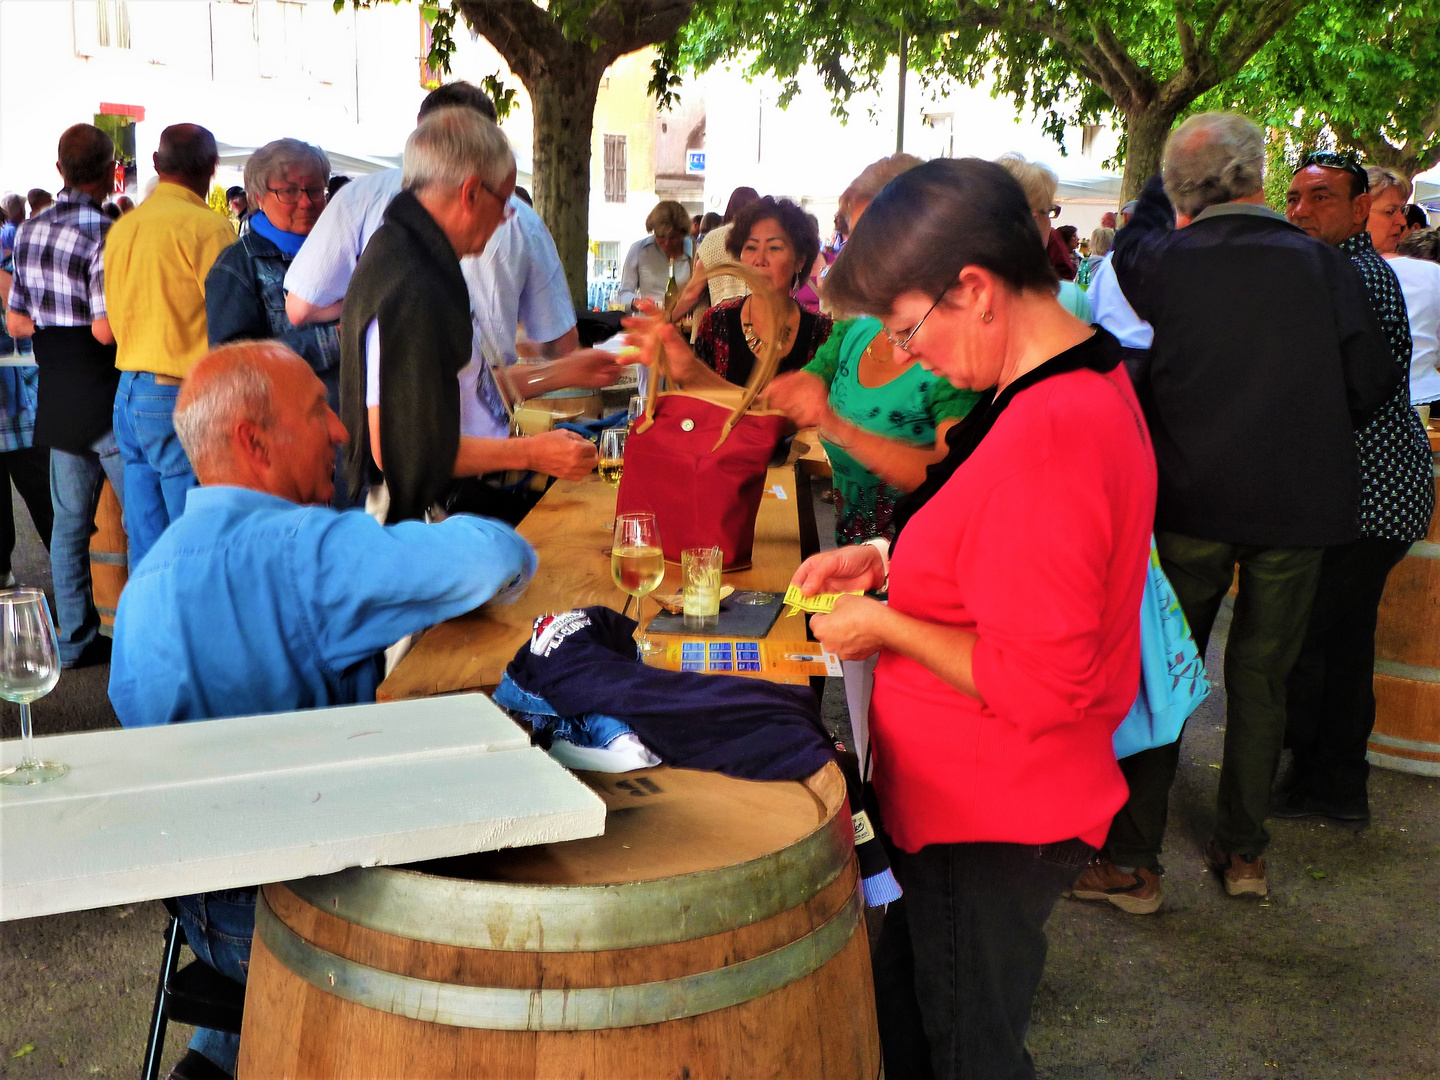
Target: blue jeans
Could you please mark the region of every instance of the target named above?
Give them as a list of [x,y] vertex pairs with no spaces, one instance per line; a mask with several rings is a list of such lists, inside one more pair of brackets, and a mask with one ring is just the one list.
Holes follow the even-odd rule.
[[100,618],[93,603],[89,544],[104,479],[108,477],[123,505],[123,466],[113,433],[108,432],[85,451],[79,453],[52,448],[50,459],[50,485],[54,514],[51,554],[61,665],[71,666],[99,633]]
[[[199,959],[225,976],[243,985],[247,980],[255,918],[256,889],[246,888],[176,897],[180,921],[190,947]],[[233,1075],[237,1068],[239,1036],[206,1028],[197,1028],[190,1045],[214,1064]]]
[[180,387],[158,383],[151,372],[122,372],[116,395],[114,415],[114,436],[124,463],[124,515],[129,547],[129,565],[132,573],[169,524],[183,514],[187,492],[198,483],[173,427],[173,410]]

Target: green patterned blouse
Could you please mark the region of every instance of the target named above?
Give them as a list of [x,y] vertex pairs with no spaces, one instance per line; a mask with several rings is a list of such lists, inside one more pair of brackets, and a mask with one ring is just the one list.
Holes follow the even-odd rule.
[[[942,377],[928,372],[918,363],[912,363],[901,375],[878,387],[863,387],[858,380],[859,362],[866,348],[883,327],[874,317],[840,321],[805,370],[821,378],[830,388],[829,403],[836,415],[870,432],[914,446],[933,448],[938,424],[965,416],[982,396],[979,392],[957,389]],[[891,520],[895,503],[905,492],[882,480],[841,448],[824,441],[834,472],[837,544],[846,545],[881,536],[893,538]]]

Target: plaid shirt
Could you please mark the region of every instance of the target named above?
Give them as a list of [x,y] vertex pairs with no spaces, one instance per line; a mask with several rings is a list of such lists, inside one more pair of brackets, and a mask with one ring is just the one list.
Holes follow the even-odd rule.
[[0,454],[32,447],[38,395],[38,368],[34,364],[23,366],[0,366]]
[[101,250],[110,221],[91,197],[67,188],[60,191],[53,206],[20,225],[15,240],[14,279],[7,303],[11,311],[31,317],[38,328],[84,326],[106,315]]

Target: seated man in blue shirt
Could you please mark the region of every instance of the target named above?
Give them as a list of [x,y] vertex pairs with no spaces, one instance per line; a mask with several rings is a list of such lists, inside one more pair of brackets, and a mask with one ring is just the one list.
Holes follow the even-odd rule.
[[[302,359],[276,342],[242,342],[221,347],[197,363],[176,401],[175,428],[202,486],[189,492],[186,509],[133,571],[117,612],[109,693],[122,725],[130,727],[370,702],[382,675],[382,652],[397,639],[493,601],[511,601],[533,576],[536,556],[528,543],[502,522],[461,515],[433,525],[414,521],[385,527],[361,512],[330,510],[336,448],[347,440],[346,430],[327,403],[324,386]],[[254,889],[179,897],[180,918],[196,955],[232,978],[244,981],[253,926]],[[239,1038],[200,1028],[186,1056],[171,1075],[178,1080],[227,1076],[234,1071]]]

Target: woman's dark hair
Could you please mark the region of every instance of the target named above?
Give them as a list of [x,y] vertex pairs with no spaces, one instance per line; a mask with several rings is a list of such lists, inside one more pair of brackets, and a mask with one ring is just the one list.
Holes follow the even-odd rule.
[[1412,203],[1405,206],[1407,227],[1417,227],[1424,228],[1428,227],[1428,217],[1423,207]]
[[722,224],[732,222],[740,211],[748,204],[759,198],[758,192],[753,187],[743,186],[733,190],[724,212]]
[[828,305],[847,312],[882,315],[890,311],[896,298],[912,290],[937,298],[953,285],[964,266],[978,266],[990,271],[1014,291],[1037,290],[1058,291],[1058,279],[1040,241],[1038,228],[1021,185],[1000,165],[976,158],[937,159],[904,172],[889,183],[867,208],[827,275],[822,291]]
[[423,118],[438,109],[453,106],[461,106],[473,109],[492,122],[498,124],[498,115],[492,100],[483,90],[463,80],[459,80],[440,86],[433,90],[423,99],[418,111],[418,118]]
[[705,214],[701,220],[700,227],[701,233],[707,233],[720,226],[723,222],[722,216],[718,213],[712,211]]
[[755,225],[763,220],[775,220],[786,234],[795,252],[796,260],[795,273],[797,282],[807,275],[819,252],[818,228],[815,219],[790,200],[763,196],[749,203],[736,216],[726,237],[726,251],[738,260]]
[[1440,262],[1440,229],[1426,228],[1412,232],[1401,241],[1396,252],[1401,255],[1434,262]]
[[1068,245],[1078,237],[1078,230],[1076,226],[1072,225],[1065,225],[1057,228],[1056,231]]

